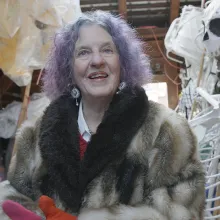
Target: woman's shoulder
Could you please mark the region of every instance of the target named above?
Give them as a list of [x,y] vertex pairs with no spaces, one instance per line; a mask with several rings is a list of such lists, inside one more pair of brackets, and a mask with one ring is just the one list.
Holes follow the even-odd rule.
[[30,119],[25,120],[21,125],[19,129],[17,130],[16,135],[16,136],[20,136],[25,130],[32,130],[37,132],[38,131],[39,131],[42,118],[43,114],[43,113],[35,117],[33,117]]
[[149,101],[149,111],[148,118],[151,118],[147,123],[146,119],[146,125],[151,123],[151,128],[153,140],[153,145],[157,148],[161,150],[171,150],[183,160],[189,157],[190,155],[196,159],[198,157],[197,152],[197,141],[196,137],[187,120],[176,112],[175,111],[155,102]]
[[175,111],[159,103],[157,103],[153,101],[149,101],[149,107],[148,118],[149,118],[155,121],[155,123],[162,125],[164,124],[168,124],[172,127],[177,128],[181,127],[184,129],[190,129],[189,123],[188,123],[187,119],[180,115]]
[[40,129],[42,118],[42,114],[36,117],[26,120],[20,127],[17,131],[15,140],[16,151],[19,150],[19,152],[27,152],[32,149],[36,147],[35,146],[38,140],[39,132],[40,134]]

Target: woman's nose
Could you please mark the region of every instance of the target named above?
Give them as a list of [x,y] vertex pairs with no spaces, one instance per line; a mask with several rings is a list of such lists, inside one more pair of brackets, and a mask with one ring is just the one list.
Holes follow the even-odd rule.
[[105,61],[102,56],[98,51],[96,54],[95,52],[92,56],[91,62],[91,66],[98,67],[100,67],[104,65],[105,63]]

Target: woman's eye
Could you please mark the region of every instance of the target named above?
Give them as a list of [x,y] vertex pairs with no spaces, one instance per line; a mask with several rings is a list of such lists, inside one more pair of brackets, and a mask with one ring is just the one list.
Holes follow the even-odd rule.
[[90,52],[87,50],[81,50],[83,51],[79,51],[77,55],[79,57],[85,56],[89,54]]
[[113,53],[113,49],[109,48],[104,48],[103,51],[104,53],[111,54]]

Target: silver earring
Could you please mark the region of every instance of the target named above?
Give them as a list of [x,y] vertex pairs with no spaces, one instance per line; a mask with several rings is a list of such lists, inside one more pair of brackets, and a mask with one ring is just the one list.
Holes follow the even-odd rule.
[[77,99],[80,97],[80,91],[75,87],[74,87],[71,92],[72,97],[76,100],[76,104],[78,107],[79,104]]
[[126,86],[126,83],[125,82],[121,82],[119,85],[118,89],[117,94],[121,92]]

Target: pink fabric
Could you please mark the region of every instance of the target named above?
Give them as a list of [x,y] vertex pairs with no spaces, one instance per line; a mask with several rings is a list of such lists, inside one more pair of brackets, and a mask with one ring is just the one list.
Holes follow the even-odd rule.
[[18,203],[15,202],[10,200],[5,200],[2,205],[3,211],[4,211],[6,215],[8,215],[10,219],[15,220],[42,220],[41,217],[32,212],[28,210]]

